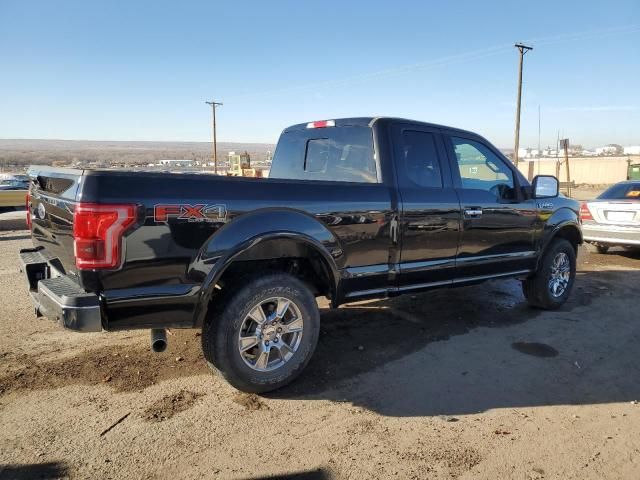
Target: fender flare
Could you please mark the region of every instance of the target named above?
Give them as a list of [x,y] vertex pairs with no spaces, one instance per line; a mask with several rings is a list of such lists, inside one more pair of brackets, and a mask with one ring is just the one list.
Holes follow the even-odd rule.
[[562,208],[553,214],[548,220],[545,226],[539,256],[536,265],[536,271],[544,253],[551,243],[558,235],[561,231],[568,228],[574,230],[577,240],[577,245],[581,245],[583,242],[583,238],[579,219],[576,213],[572,210],[568,208]]
[[[194,313],[194,327],[203,325],[212,296],[216,285],[226,270],[241,256],[249,252],[257,246],[266,242],[281,239],[285,239],[304,244],[309,247],[320,256],[330,282],[329,286],[333,299],[337,298],[340,276],[340,270],[336,260],[344,256],[336,238],[326,227],[313,217],[298,211],[286,209],[266,209],[255,211],[228,224],[213,235],[200,251],[190,270],[197,265],[201,273],[206,273],[202,281],[199,296]],[[222,252],[217,252],[213,249],[214,256],[208,255],[208,247],[214,243],[215,238],[224,232],[226,236],[234,236],[238,233],[249,233],[239,224],[251,222],[251,218],[260,214],[271,214],[272,220],[276,217],[284,221],[269,221],[265,218],[263,224],[270,225],[280,223],[280,228],[285,225],[292,215],[308,227],[312,226],[307,222],[313,222],[313,236],[309,233],[284,228],[275,230],[263,231],[252,227],[252,235],[237,243]],[[204,265],[208,265],[206,269],[202,269]]]

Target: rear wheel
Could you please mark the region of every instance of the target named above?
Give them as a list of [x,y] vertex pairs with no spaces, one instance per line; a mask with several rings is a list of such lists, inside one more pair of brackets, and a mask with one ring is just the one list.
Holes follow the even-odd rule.
[[606,254],[609,250],[609,246],[605,245],[602,245],[598,244],[597,246],[596,244],[596,249],[599,254]]
[[250,280],[227,300],[222,310],[208,318],[203,330],[202,340],[205,359],[219,371],[230,384],[242,391],[259,393],[277,389],[289,383],[299,375],[310,359],[318,340],[320,320],[315,298],[305,284],[295,277],[285,273],[273,273]]
[[523,291],[528,303],[532,306],[545,309],[556,309],[563,305],[569,296],[575,279],[576,267],[576,253],[573,247],[566,239],[556,239],[547,249],[542,258],[537,272],[534,277],[527,279],[523,282]]

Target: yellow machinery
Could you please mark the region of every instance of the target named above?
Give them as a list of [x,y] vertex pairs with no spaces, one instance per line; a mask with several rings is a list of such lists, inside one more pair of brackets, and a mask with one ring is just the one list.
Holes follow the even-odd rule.
[[238,155],[233,152],[229,152],[229,169],[227,174],[231,176],[256,177],[262,177],[262,172],[250,167],[251,163],[250,156],[246,150],[244,153]]

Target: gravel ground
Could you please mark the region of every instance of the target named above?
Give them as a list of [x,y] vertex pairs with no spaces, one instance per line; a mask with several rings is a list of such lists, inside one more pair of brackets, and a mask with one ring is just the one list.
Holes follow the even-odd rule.
[[201,357],[199,331],[171,331],[167,353],[150,353],[148,331],[86,334],[62,331],[50,321],[35,318],[18,267],[17,250],[30,244],[25,231],[0,231],[0,478],[299,478],[397,478],[636,479],[640,470],[640,385],[638,298],[640,254],[616,250],[604,256],[582,249],[576,287],[566,307],[554,313],[527,309],[517,281],[511,280],[393,299],[352,304],[330,312],[321,301],[323,326],[318,351],[301,379],[284,390],[262,397],[239,393],[209,371]]

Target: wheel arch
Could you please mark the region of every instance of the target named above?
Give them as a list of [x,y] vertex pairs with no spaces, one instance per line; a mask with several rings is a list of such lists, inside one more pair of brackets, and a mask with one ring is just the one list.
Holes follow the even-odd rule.
[[337,239],[329,229],[313,217],[301,212],[285,209],[266,209],[262,211],[255,211],[242,217],[220,229],[201,250],[190,269],[202,278],[202,286],[194,317],[194,326],[199,327],[203,325],[211,302],[220,283],[232,283],[243,276],[253,274],[261,269],[275,271],[284,271],[300,278],[319,294],[329,296],[334,303],[338,296],[339,274],[339,263],[343,254]]
[[536,270],[539,266],[542,257],[554,240],[561,238],[567,240],[573,247],[577,255],[579,245],[583,245],[583,238],[578,217],[573,210],[564,208],[556,212],[547,222]]

